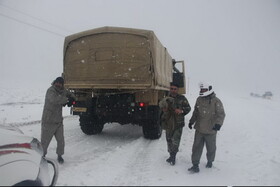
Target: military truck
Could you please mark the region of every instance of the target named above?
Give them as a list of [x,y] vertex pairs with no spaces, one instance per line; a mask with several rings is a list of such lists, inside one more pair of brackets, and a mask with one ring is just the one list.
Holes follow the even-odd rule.
[[[166,48],[160,42],[153,31],[149,30],[115,27],[102,27],[70,35],[65,38],[64,49],[63,76],[65,80],[65,87],[73,92],[76,96],[76,100],[71,110],[73,115],[79,115],[79,120],[81,129],[85,134],[90,135],[101,133],[105,124],[113,122],[116,122],[122,125],[127,124],[136,124],[142,126],[144,137],[148,139],[157,139],[161,137],[162,128],[161,130],[160,118],[161,112],[158,105],[160,100],[166,96],[169,92],[170,82],[175,81],[180,85],[179,93],[185,94],[185,85],[184,62],[173,60]],[[181,65],[178,69],[177,65]]]

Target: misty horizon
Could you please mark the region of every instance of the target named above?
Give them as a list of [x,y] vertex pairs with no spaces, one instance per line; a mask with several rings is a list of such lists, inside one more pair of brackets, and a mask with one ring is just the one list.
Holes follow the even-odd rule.
[[278,72],[280,63],[280,2],[276,0],[223,1],[219,0],[203,1],[188,1],[180,0],[172,1],[168,0],[162,1],[133,1],[125,0],[115,1],[107,0],[81,1],[71,0],[66,1],[0,0],[0,21],[2,25],[0,43],[1,73],[1,81],[10,83],[21,82],[43,84],[47,87],[52,80],[63,72],[63,50],[64,38],[69,35],[87,30],[105,26],[113,26],[153,30],[158,38],[167,49],[174,60],[185,60],[189,88],[194,94],[198,88],[197,86],[200,81],[206,81],[219,91],[224,90],[262,93],[268,91],[280,94],[280,89],[276,85],[279,78]]

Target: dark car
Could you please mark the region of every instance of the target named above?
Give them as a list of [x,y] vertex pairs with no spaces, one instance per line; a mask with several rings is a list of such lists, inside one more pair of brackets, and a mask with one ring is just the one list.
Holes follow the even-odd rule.
[[0,125],[0,186],[54,186],[56,183],[58,175],[58,170],[57,163],[47,158],[43,157],[43,152],[41,144],[36,138],[24,135],[18,128],[4,126]]
[[272,99],[272,95],[273,96],[272,92],[268,91],[267,91],[261,96],[264,98],[268,99]]

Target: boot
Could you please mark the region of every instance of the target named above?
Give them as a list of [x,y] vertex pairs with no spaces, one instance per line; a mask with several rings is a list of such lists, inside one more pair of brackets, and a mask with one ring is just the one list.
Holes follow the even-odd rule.
[[64,158],[63,160],[62,156],[58,155],[57,159],[60,164],[63,164],[64,162]]
[[175,165],[176,159],[176,153],[170,153],[170,157],[165,161],[169,163],[171,164],[169,165]]
[[195,164],[190,168],[187,170],[194,173],[198,173],[199,171],[199,169],[198,164]]
[[212,168],[212,162],[210,162],[208,161],[206,165],[206,168]]
[[171,161],[171,155],[167,160],[166,158],[166,162],[170,163]]
[[176,159],[176,153],[171,153],[171,159],[170,163],[171,165],[175,165]]

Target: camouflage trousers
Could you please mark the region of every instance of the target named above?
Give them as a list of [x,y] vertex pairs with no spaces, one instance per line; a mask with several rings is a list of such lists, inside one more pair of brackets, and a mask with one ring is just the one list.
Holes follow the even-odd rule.
[[206,149],[207,153],[206,152],[207,161],[209,162],[213,162],[215,158],[216,148],[216,134],[205,134],[201,133],[196,130],[195,133],[194,141],[192,149],[192,164],[199,164],[202,153],[203,152],[204,144],[206,145]]
[[51,141],[53,136],[54,136],[57,142],[57,147],[56,151],[57,155],[63,155],[64,153],[65,142],[64,139],[64,128],[62,123],[60,124],[42,124],[41,135],[41,143],[43,148],[44,154],[45,155],[47,154],[47,150],[49,145]]
[[179,147],[180,143],[183,130],[183,127],[179,128],[178,128],[174,130],[167,129],[166,132],[166,138],[168,150],[169,153],[177,153],[179,151]]

